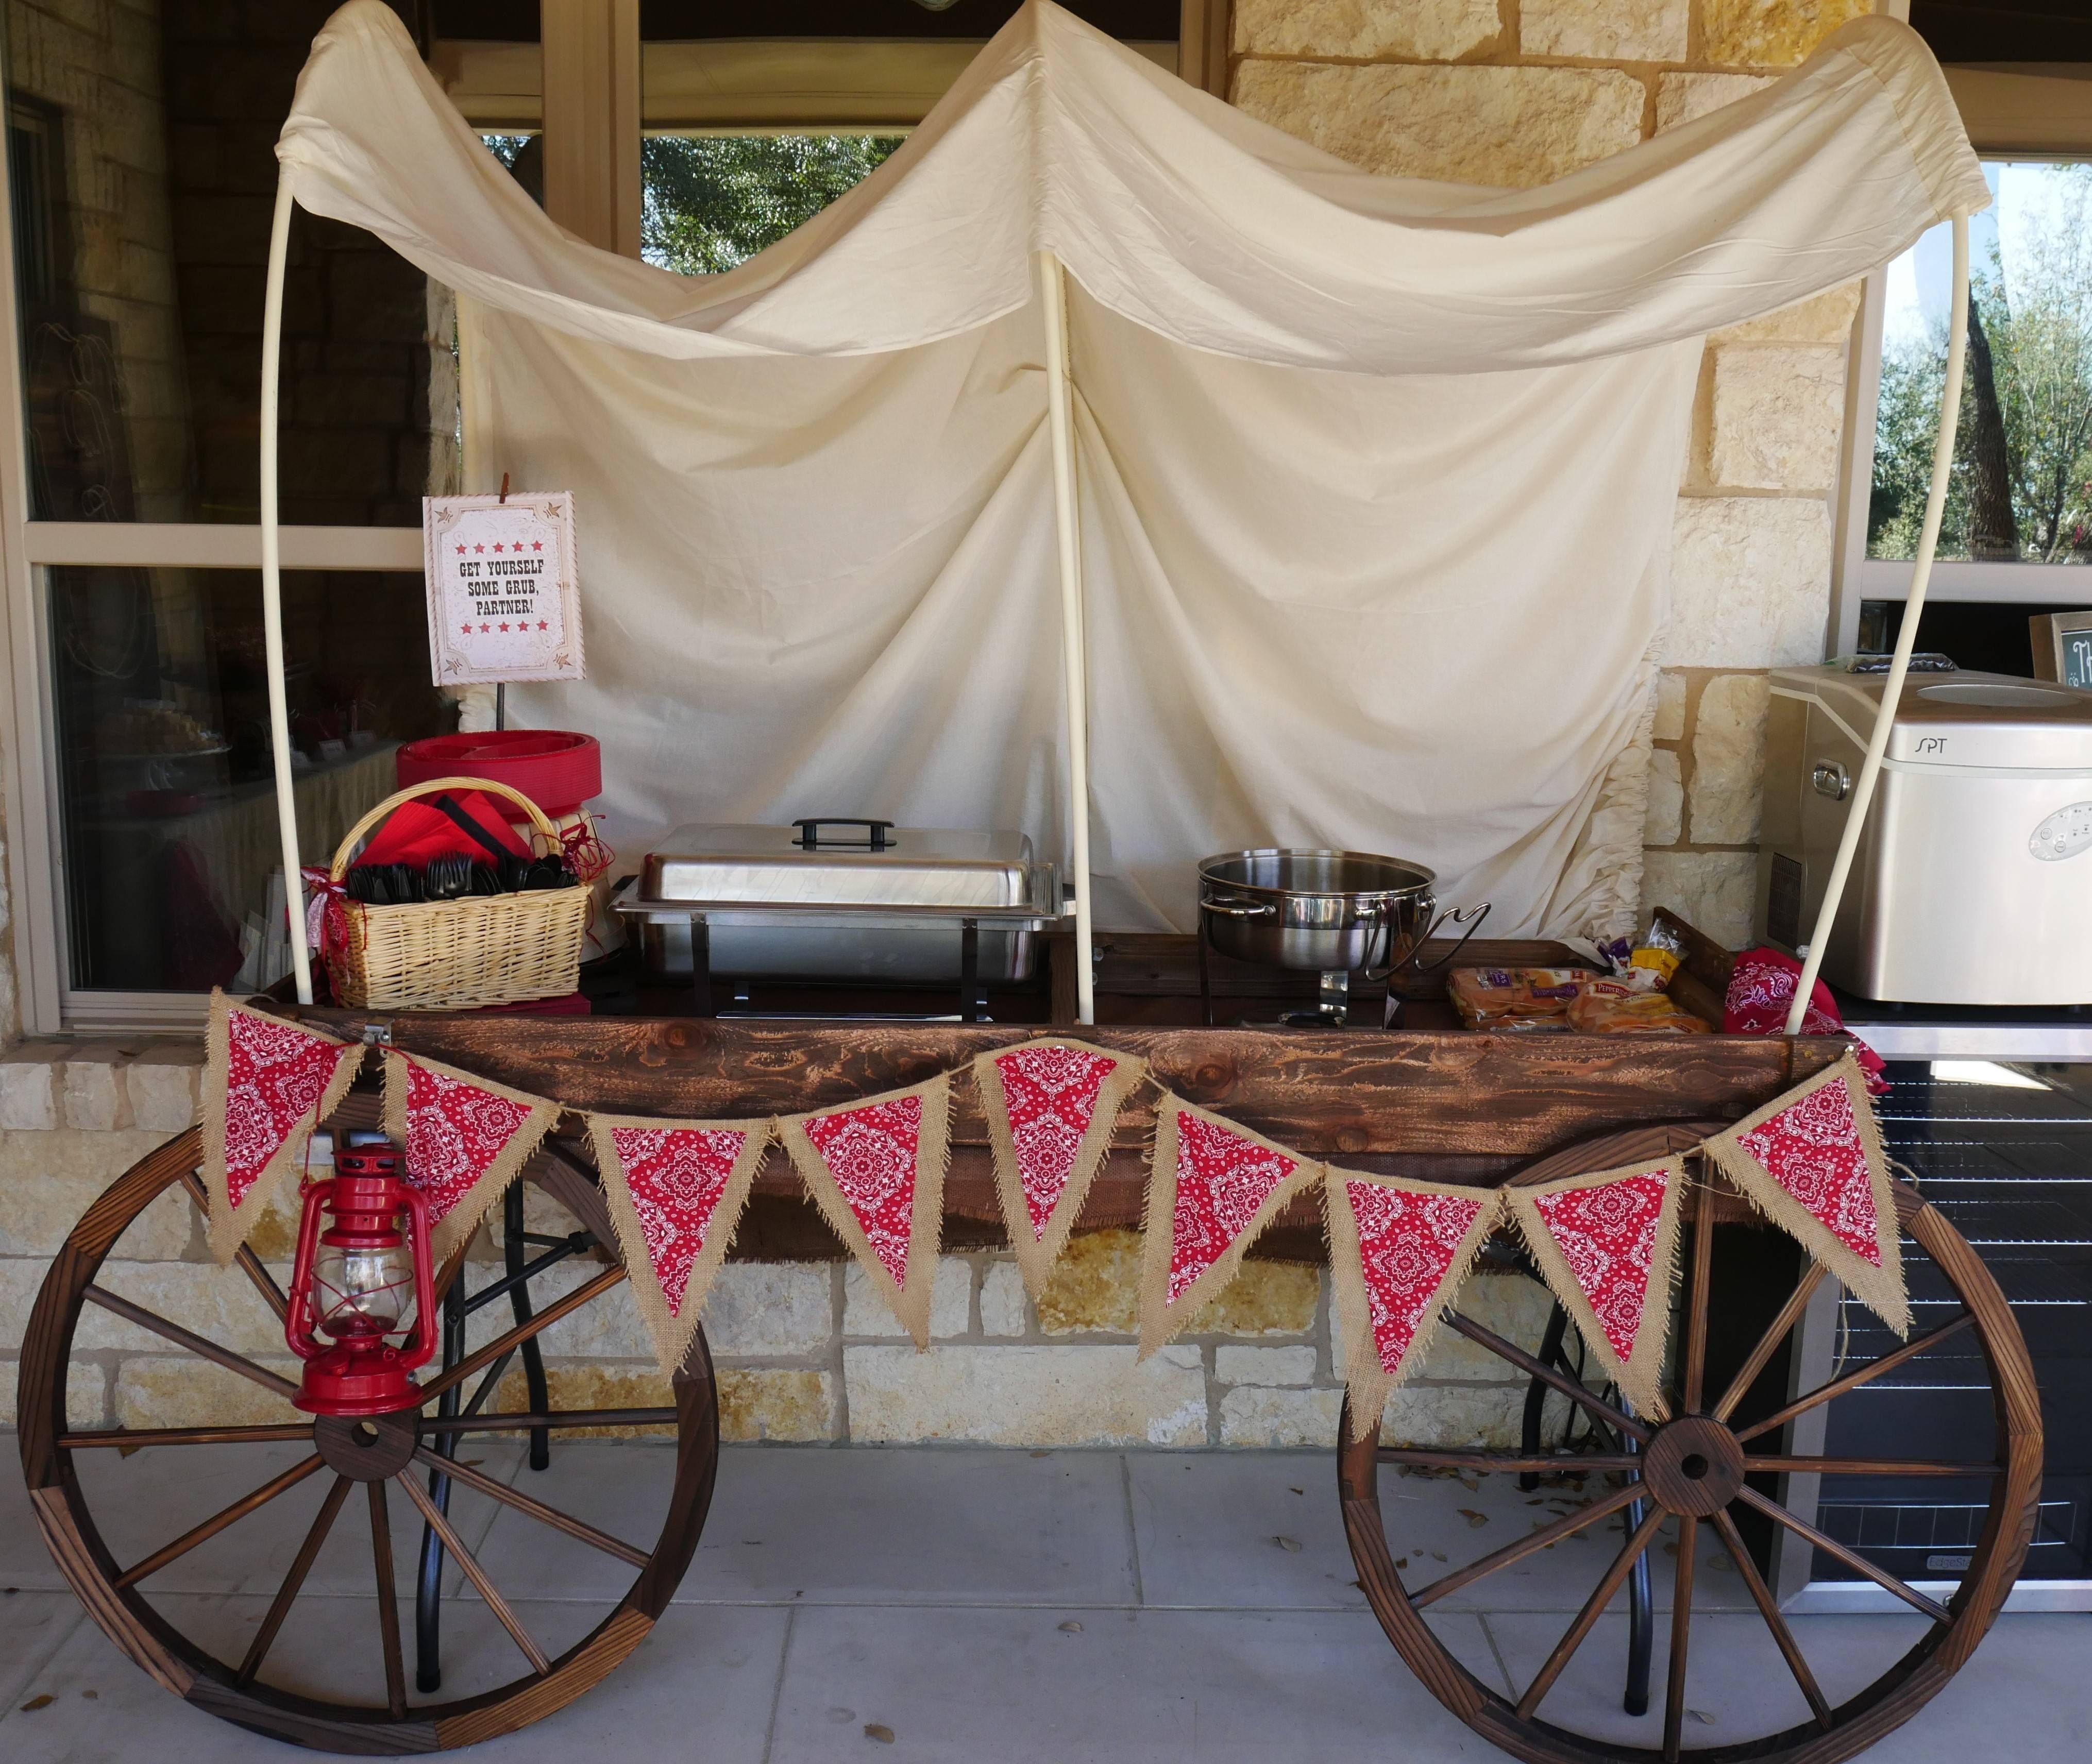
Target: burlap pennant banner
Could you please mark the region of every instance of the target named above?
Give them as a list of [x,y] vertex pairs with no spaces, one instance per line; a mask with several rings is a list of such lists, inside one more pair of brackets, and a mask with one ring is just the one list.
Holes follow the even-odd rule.
[[1035,1299],[1044,1289],[1109,1149],[1121,1108],[1145,1074],[1145,1062],[1135,1057],[1058,1037],[976,1055],[972,1068],[992,1148],[997,1188],[1008,1234],[1027,1288]]
[[949,1155],[951,1077],[947,1073],[921,1084],[845,1106],[780,1118],[776,1129],[815,1200],[918,1347],[928,1344],[931,1293],[940,1237],[943,1187]]
[[208,1242],[220,1265],[230,1263],[256,1225],[286,1172],[300,1165],[316,1126],[340,1105],[361,1066],[366,1049],[235,1003],[214,988],[209,1012],[202,1113],[203,1177],[209,1198]]
[[1682,1155],[1648,1163],[1502,1191],[1506,1204],[1544,1278],[1582,1337],[1636,1412],[1655,1419],[1666,1418],[1662,1377],[1677,1269],[1680,1213],[1686,1179]]
[[773,1131],[769,1120],[688,1122],[595,1114],[586,1118],[593,1149],[636,1302],[664,1374],[673,1376],[689,1353],[710,1285],[724,1260]]
[[1142,1282],[1139,1304],[1140,1357],[1152,1353],[1188,1326],[1198,1312],[1234,1279],[1249,1247],[1290,1201],[1320,1178],[1322,1165],[1165,1092],[1159,1096],[1147,1200]]
[[1325,1208],[1329,1240],[1333,1291],[1345,1345],[1345,1366],[1352,1436],[1361,1439],[1376,1432],[1390,1394],[1423,1362],[1445,1312],[1501,1215],[1501,1191],[1380,1177],[1330,1166],[1325,1175]]
[[385,1058],[385,1131],[404,1150],[407,1178],[429,1197],[432,1253],[444,1261],[468,1239],[491,1204],[519,1174],[562,1113],[560,1105],[417,1056],[389,1049]]
[[1861,1066],[1849,1053],[1834,1066],[1704,1144],[1703,1150],[1755,1207],[1795,1238],[1855,1295],[1900,1336],[1908,1337],[1910,1322],[1893,1182]]

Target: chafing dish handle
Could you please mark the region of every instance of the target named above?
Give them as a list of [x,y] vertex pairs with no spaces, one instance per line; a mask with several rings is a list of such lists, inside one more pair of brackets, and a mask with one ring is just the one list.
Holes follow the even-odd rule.
[[1428,974],[1441,971],[1454,960],[1476,932],[1490,912],[1493,903],[1485,902],[1476,908],[1450,910],[1440,914],[1418,942],[1415,950],[1398,966],[1412,965],[1424,944],[1442,926],[1450,921],[1454,924],[1467,927],[1451,950],[1427,967],[1418,964],[1415,971]]
[[893,821],[858,818],[826,817],[797,819],[792,823],[800,837],[792,843],[806,850],[825,849],[819,829],[831,826],[864,828],[867,837],[862,840],[832,840],[825,842],[826,846],[884,851],[894,843],[888,837],[895,828]]

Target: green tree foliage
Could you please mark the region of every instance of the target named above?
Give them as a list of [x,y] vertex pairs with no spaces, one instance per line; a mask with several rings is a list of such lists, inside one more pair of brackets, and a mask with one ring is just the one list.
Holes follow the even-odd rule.
[[642,143],[643,185],[642,253],[647,262],[685,274],[707,274],[730,270],[792,231],[860,182],[900,146],[902,136],[792,134],[700,136],[650,136]]
[[[1972,278],[1972,294],[1988,335],[2006,437],[2012,504],[2024,559],[2031,561],[2092,561],[2092,166],[2056,166],[2044,175],[2049,201],[2016,232],[2009,275],[1996,249]],[[1887,559],[1913,556],[1920,534],[1943,380],[1946,342],[1943,324],[1933,335],[1883,353],[1869,534],[1869,555]],[[1973,386],[1964,387],[1958,447],[1942,527],[1941,556],[1967,556],[1971,464],[1965,441],[1973,428]]]

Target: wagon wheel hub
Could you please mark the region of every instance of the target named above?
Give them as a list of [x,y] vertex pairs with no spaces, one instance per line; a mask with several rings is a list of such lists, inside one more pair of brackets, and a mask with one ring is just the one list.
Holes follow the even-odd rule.
[[401,1472],[412,1463],[417,1442],[418,1410],[408,1410],[386,1416],[364,1418],[318,1417],[313,1429],[314,1447],[328,1467],[342,1476],[357,1482],[382,1482]]
[[1648,1442],[1641,1465],[1644,1481],[1658,1502],[1670,1513],[1707,1518],[1727,1507],[1744,1484],[1744,1449],[1731,1428],[1708,1416],[1688,1415],[1661,1426]]

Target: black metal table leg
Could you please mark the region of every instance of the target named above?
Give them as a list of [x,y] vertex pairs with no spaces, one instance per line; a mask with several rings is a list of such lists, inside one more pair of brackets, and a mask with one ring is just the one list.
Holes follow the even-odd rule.
[[715,1016],[710,964],[708,921],[700,916],[694,916],[689,921],[692,971],[693,1014],[702,1018]]
[[[1645,1714],[1649,1710],[1653,1636],[1653,1602],[1649,1552],[1645,1550],[1637,1561],[1629,1577],[1630,1626],[1627,1673],[1623,1699],[1624,1712],[1636,1718]],[[1637,1499],[1627,1508],[1626,1522],[1629,1535],[1643,1522],[1644,1502]],[[1633,1454],[1639,1449],[1631,1436],[1619,1442],[1626,1453]]]
[[[515,1282],[509,1290],[512,1313],[518,1327],[530,1322],[533,1314],[526,1281],[522,1278],[526,1254],[524,1185],[520,1181],[511,1184],[504,1197],[504,1247],[506,1274]],[[549,1412],[548,1390],[539,1339],[533,1335],[521,1345],[530,1414],[541,1415]],[[531,1431],[529,1454],[529,1468],[542,1472],[549,1467],[549,1429],[541,1428]]]
[[988,1019],[985,986],[980,975],[979,926],[977,921],[966,919],[962,924],[961,1021],[967,1023],[986,1023]]
[[[424,1523],[416,1598],[417,1688],[426,1696],[441,1688],[440,1637],[440,1592],[445,1552],[439,1537]],[[467,1315],[463,1267],[444,1297],[443,1366],[447,1370],[464,1359]],[[438,1510],[447,1517],[451,1484],[447,1474],[429,1472],[429,1492]],[[455,1417],[460,1407],[460,1390],[454,1386],[439,1399],[439,1417]],[[453,1455],[458,1434],[436,1435],[433,1449],[441,1456]]]

